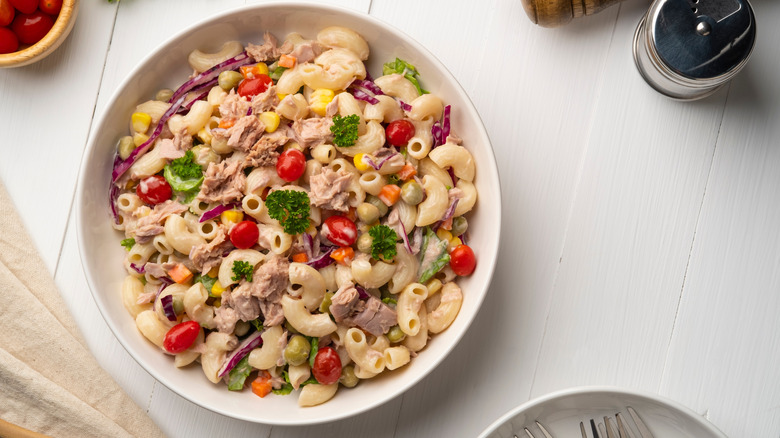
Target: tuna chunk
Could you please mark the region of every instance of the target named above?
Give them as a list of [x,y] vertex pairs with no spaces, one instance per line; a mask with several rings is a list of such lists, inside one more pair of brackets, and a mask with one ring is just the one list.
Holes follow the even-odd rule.
[[278,257],[272,257],[255,270],[253,276],[253,280],[250,293],[257,299],[259,307],[264,317],[264,326],[268,327],[281,324],[284,320],[284,316],[280,301],[286,290],[289,280],[289,262],[286,258]]
[[311,40],[299,44],[295,47],[291,53],[291,55],[295,57],[297,63],[304,63],[313,61],[316,57],[320,55],[324,50],[323,46],[316,41]]
[[345,212],[349,210],[348,199],[349,201],[349,192],[346,191],[351,181],[352,175],[342,170],[334,171],[329,168],[323,168],[320,173],[310,177],[310,199],[312,204],[318,207]]
[[212,241],[207,243],[193,246],[190,251],[189,257],[196,268],[200,271],[205,273],[218,266],[221,262],[224,254],[233,248],[232,243],[226,238],[227,236],[224,228],[220,226],[217,230],[217,234]]
[[252,114],[256,115],[273,109],[280,103],[277,93],[275,85],[271,85],[262,93],[258,94],[253,97],[251,102]]
[[177,201],[169,200],[156,205],[149,215],[139,218],[136,223],[136,227],[134,231],[136,242],[142,244],[149,243],[154,235],[161,234],[164,230],[163,225],[166,218],[173,214],[180,214],[188,209]]
[[246,184],[246,178],[242,170],[242,164],[240,160],[224,160],[218,163],[210,163],[205,173],[203,182],[199,193],[197,199],[209,203],[214,202],[224,204],[240,200],[243,196],[243,190]]
[[231,148],[245,152],[248,152],[264,133],[265,127],[256,116],[251,115],[249,116],[244,116],[238,119],[233,126],[228,129],[226,133],[229,137],[227,143]]
[[365,307],[353,316],[349,317],[345,321],[348,325],[359,327],[375,336],[379,336],[388,332],[390,328],[397,324],[397,312],[375,297],[371,296],[365,303]]
[[232,119],[236,120],[247,115],[247,113],[251,106],[250,102],[245,98],[237,94],[233,88],[225,98],[219,107],[219,111],[222,117],[226,119]]
[[294,121],[292,128],[296,139],[300,146],[305,149],[314,147],[326,142],[331,136],[330,128],[333,124],[332,119],[326,118],[308,118]]
[[287,143],[290,139],[283,130],[278,130],[273,133],[263,135],[251,148],[246,158],[247,167],[254,167],[275,166],[279,155],[278,149]]
[[167,271],[173,268],[177,264],[173,262],[159,263],[147,262],[144,266],[145,273],[149,274],[155,277],[160,278],[167,276]]
[[338,324],[346,319],[352,312],[359,300],[359,295],[353,284],[345,284],[332,296],[329,311]]
[[175,159],[183,157],[186,151],[192,148],[193,141],[192,136],[190,136],[185,128],[174,135],[173,139],[164,139],[160,140],[156,147],[158,150],[159,154],[162,158]]
[[240,320],[245,321],[250,321],[256,319],[260,316],[260,309],[259,304],[255,298],[250,295],[251,283],[244,280],[237,287],[231,290],[224,291],[221,298],[222,302],[221,306],[216,309],[214,322],[215,322],[218,330],[223,333],[232,333],[235,328],[235,324]]
[[278,44],[277,39],[269,32],[264,33],[264,42],[262,45],[248,44],[246,48],[247,53],[257,62],[263,62],[279,58],[281,54],[288,53],[292,50],[292,46],[286,43],[280,48],[276,45]]

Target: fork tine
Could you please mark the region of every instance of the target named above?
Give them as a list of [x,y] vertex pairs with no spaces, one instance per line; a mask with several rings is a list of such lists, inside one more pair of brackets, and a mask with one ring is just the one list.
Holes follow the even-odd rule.
[[622,438],[633,438],[633,434],[629,433],[623,421],[623,417],[621,413],[617,413],[616,416],[616,421],[617,419],[619,437]]
[[591,428],[594,438],[598,438],[600,437],[599,434],[596,424],[592,418],[590,421]]
[[526,434],[529,438],[534,438],[533,434],[530,432],[528,428],[524,428],[524,430]]
[[610,418],[606,416],[604,416],[604,423],[605,425],[607,438],[618,438],[614,429],[612,422]]
[[637,427],[642,438],[654,438],[651,432],[632,407],[627,407],[627,408]]
[[535,421],[536,424],[542,432],[545,438],[553,438],[550,434],[545,428],[539,421]]
[[588,438],[586,433],[584,423],[582,422],[580,422],[580,427],[582,438]]

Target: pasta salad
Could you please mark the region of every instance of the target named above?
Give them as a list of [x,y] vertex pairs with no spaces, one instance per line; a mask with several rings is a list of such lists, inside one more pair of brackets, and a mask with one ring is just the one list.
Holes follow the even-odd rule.
[[112,176],[110,202],[114,228],[124,232],[126,278],[122,286],[122,301],[144,337],[172,357],[175,367],[200,366],[209,381],[239,391],[248,388],[260,397],[298,392],[299,406],[314,406],[332,398],[340,386],[350,388],[381,373],[407,365],[435,334],[446,330],[457,316],[464,297],[456,278],[472,274],[477,262],[474,253],[466,243],[467,214],[476,205],[477,193],[474,184],[476,168],[472,155],[450,127],[451,108],[438,97],[424,90],[416,68],[402,59],[389,60],[376,80],[365,70],[370,48],[364,39],[351,29],[335,26],[322,29],[313,40],[293,32],[281,42],[267,32],[261,45],[228,41],[215,54],[194,50],[188,60],[195,73],[177,90],[160,90],[153,99],[139,104],[130,118],[131,134],[120,138]]

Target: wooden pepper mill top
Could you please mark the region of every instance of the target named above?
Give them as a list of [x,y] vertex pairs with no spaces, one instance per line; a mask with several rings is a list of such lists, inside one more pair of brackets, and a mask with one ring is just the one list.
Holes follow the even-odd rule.
[[523,7],[532,22],[544,27],[555,27],[568,23],[571,19],[596,13],[607,7],[620,1],[621,0],[522,0]]

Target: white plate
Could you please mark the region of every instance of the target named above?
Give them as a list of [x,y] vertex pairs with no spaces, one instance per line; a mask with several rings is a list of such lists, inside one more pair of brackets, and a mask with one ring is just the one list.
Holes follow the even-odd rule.
[[[683,405],[647,392],[607,387],[578,387],[549,394],[525,403],[510,411],[492,424],[481,434],[479,438],[511,438],[516,435],[525,436],[523,428],[539,420],[554,438],[581,437],[579,423],[583,422],[587,425],[586,429],[590,438],[589,419],[601,419],[605,416],[613,417],[618,412],[628,415],[626,407],[634,408],[656,438],[728,438],[722,432],[704,418]],[[534,426],[528,428],[537,436],[543,436]]]
[[[162,44],[134,69],[116,91],[93,129],[82,163],[76,202],[80,254],[92,294],[104,318],[118,340],[135,360],[160,382],[183,397],[203,407],[230,417],[267,424],[300,425],[331,421],[357,414],[382,404],[407,390],[433,370],[459,342],[476,315],[488,289],[497,258],[501,223],[501,197],[496,163],[485,128],[469,98],[454,78],[432,54],[403,33],[367,15],[340,8],[310,3],[284,2],[247,6],[216,15],[183,31]],[[110,226],[108,193],[113,157],[118,139],[127,132],[129,117],[137,104],[150,98],[160,88],[177,88],[191,73],[186,58],[193,49],[214,50],[227,40],[261,43],[264,31],[270,31],[281,40],[290,32],[299,32],[308,38],[314,38],[319,30],[332,24],[353,28],[368,41],[371,52],[366,68],[376,77],[381,74],[383,64],[399,56],[416,66],[426,87],[452,106],[452,127],[471,151],[477,166],[476,186],[479,193],[479,200],[469,220],[469,242],[478,257],[476,272],[460,281],[464,294],[463,306],[452,326],[432,339],[426,348],[407,366],[363,382],[354,389],[341,389],[332,400],[322,405],[309,408],[298,408],[296,396],[271,396],[261,399],[248,390],[238,393],[208,382],[199,366],[175,369],[172,359],[143,338],[131,317],[122,305],[120,290],[125,274],[122,263],[124,252],[119,243],[123,236]]]

